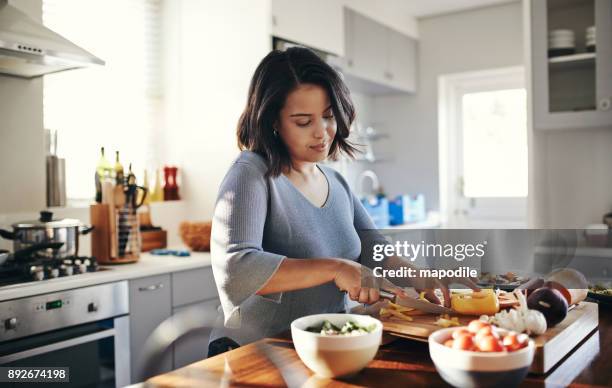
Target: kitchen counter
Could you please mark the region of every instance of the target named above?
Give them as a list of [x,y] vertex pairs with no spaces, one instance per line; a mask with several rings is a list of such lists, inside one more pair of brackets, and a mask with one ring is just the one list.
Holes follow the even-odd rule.
[[[279,336],[262,340],[203,361],[197,362],[172,372],[157,376],[149,380],[147,386],[167,387],[190,386],[295,386],[316,387],[323,386],[344,387],[359,386],[378,387],[401,386],[425,386],[429,387],[448,386],[438,374],[429,356],[428,344],[404,339],[398,339],[380,348],[374,360],[363,370],[353,377],[340,379],[325,379],[315,377],[299,359],[294,349],[289,332]],[[521,386],[529,387],[594,386],[609,386],[612,379],[612,369],[609,364],[612,357],[612,309],[608,306],[599,306],[599,329],[595,331],[572,353],[546,376],[530,375],[524,380]]]
[[210,266],[210,253],[198,252],[192,252],[190,257],[160,256],[143,253],[139,261],[131,264],[101,265],[101,271],[35,282],[24,283],[0,287],[0,301],[9,300],[47,293],[54,292],[112,282],[181,271]]

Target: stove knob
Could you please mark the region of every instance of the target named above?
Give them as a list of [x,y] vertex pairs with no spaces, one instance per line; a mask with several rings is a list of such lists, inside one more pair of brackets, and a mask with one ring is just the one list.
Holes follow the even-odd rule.
[[88,304],[88,312],[97,312],[98,310],[98,304],[94,302],[92,302]]
[[15,330],[17,326],[17,318],[15,317],[7,319],[4,322],[5,330]]

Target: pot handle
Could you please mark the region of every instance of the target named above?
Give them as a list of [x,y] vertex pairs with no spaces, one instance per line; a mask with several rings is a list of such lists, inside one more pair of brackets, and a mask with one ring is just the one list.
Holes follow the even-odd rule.
[[4,238],[9,240],[13,240],[16,239],[16,235],[12,232],[2,229],[0,229],[0,236]]
[[81,235],[85,235],[91,232],[95,227],[91,225],[87,225],[87,224],[79,227],[79,232]]

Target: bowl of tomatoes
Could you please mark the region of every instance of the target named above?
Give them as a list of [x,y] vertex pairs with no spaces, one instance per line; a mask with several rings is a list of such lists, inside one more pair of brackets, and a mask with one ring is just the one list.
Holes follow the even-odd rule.
[[533,360],[535,352],[535,343],[526,335],[502,329],[483,321],[475,320],[470,322],[468,326],[456,327],[439,330],[431,334],[428,340],[430,355],[438,372],[445,381],[453,386],[470,387],[518,386],[525,377]]

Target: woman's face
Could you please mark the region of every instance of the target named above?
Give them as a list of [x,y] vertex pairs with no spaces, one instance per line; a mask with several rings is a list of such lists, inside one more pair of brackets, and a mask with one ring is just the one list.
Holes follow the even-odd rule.
[[327,92],[320,86],[312,84],[302,84],[288,94],[285,104],[280,113],[276,129],[288,150],[292,161],[311,162],[318,162],[323,160],[328,156],[329,150],[336,133],[337,126]]

